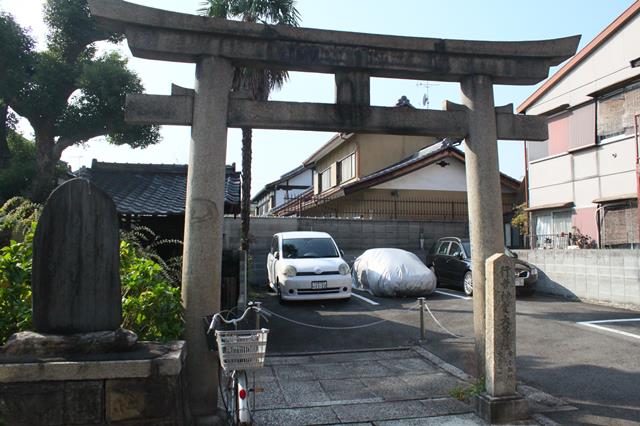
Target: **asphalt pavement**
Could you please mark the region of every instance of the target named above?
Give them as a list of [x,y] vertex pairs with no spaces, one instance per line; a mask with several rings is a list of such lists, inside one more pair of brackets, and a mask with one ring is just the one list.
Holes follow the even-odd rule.
[[[537,394],[559,397],[541,410],[548,418],[561,424],[640,424],[640,312],[568,301],[539,294],[517,300],[517,373],[520,391],[529,394],[535,400]],[[348,301],[300,302],[279,304],[276,297],[265,290],[253,293],[253,300],[262,300],[265,306],[279,316],[271,317],[268,352],[271,359],[345,352],[344,357],[350,352],[421,348],[467,373],[474,374],[472,300],[454,289],[440,289],[427,299],[427,304],[442,326],[426,316],[426,341],[420,341],[419,315],[415,299],[381,298],[358,292]]]

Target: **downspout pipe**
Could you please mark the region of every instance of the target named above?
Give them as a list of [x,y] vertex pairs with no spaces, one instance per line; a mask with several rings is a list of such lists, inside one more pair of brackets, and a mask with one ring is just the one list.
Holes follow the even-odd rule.
[[638,243],[640,243],[640,151],[639,147],[640,139],[640,114],[635,114],[634,118],[635,136],[636,165],[636,176],[637,198],[637,210],[638,232]]

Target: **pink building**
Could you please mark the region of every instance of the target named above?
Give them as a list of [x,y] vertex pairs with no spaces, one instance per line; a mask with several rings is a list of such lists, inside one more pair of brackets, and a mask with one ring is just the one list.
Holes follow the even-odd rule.
[[519,113],[544,115],[548,117],[549,139],[544,142],[525,142],[525,154],[528,210],[530,214],[530,231],[532,248],[565,248],[572,245],[581,246],[597,245],[604,248],[622,248],[637,247],[640,241],[638,233],[638,127],[640,123],[640,1],[637,1],[562,67],[517,108]]

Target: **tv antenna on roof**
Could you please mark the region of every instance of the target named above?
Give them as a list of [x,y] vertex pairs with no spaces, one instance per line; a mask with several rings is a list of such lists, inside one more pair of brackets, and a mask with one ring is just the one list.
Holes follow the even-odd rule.
[[422,103],[424,107],[425,105],[428,110],[430,101],[429,94],[429,88],[434,86],[438,86],[440,84],[436,84],[429,82],[431,81],[428,81],[424,83],[421,82],[417,83],[417,86],[421,86],[425,87],[425,93],[423,94]]

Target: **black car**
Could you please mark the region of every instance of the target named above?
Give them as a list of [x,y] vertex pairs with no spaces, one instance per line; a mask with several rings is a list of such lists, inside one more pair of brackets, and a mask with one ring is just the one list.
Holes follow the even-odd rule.
[[[466,239],[461,239],[454,237],[445,237],[439,239],[431,248],[426,258],[426,265],[433,270],[438,280],[438,284],[447,284],[461,287],[467,295],[472,296],[473,290],[471,252],[470,241]],[[516,281],[516,293],[531,294],[535,291],[536,282],[538,278],[538,272],[536,268],[523,260],[518,259],[517,255],[505,247],[505,254],[515,259]]]

